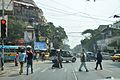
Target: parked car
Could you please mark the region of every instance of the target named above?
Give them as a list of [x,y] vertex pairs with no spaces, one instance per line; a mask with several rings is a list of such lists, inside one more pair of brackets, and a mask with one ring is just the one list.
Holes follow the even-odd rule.
[[120,61],[120,54],[116,54],[113,56],[111,56],[111,58],[113,62],[116,61]]
[[86,52],[87,60],[88,61],[94,60],[95,62],[96,59],[95,54],[92,52]]

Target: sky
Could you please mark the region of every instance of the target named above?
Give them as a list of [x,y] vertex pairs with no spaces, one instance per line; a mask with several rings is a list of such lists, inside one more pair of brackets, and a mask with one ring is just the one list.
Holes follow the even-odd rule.
[[96,2],[93,1],[95,0],[88,0],[90,1],[84,0],[34,0],[38,7],[42,9],[45,17],[46,18],[48,22],[53,22],[55,26],[62,26],[65,30],[68,36],[69,41],[66,41],[66,43],[70,45],[70,48],[72,48],[79,44],[80,44],[80,40],[84,39],[85,36],[81,35],[81,31],[82,32],[87,29],[96,29],[101,25],[113,24],[116,20],[120,20],[112,17],[114,16],[112,15],[119,14],[120,14],[120,0],[96,0]]

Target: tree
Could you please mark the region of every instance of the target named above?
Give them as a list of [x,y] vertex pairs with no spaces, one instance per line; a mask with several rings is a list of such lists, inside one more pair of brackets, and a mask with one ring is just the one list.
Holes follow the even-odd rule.
[[[82,35],[89,33],[91,34],[91,36],[89,40],[89,42],[87,38],[83,41],[82,42],[82,43],[84,46],[85,47],[89,50],[90,47],[90,51],[96,52],[97,50],[97,38],[100,38],[96,36],[100,35],[99,34],[99,32],[96,28],[96,30],[88,29],[84,31],[83,30]],[[85,43],[83,43],[84,41]],[[86,41],[87,42],[85,42],[85,41]],[[86,45],[85,46],[85,44],[86,44]]]
[[63,46],[63,40],[68,38],[67,37],[65,30],[64,32],[64,28],[60,27],[62,26],[57,27],[56,28],[52,22],[50,22],[44,25],[40,25],[40,23],[36,28],[37,31],[40,31],[40,35],[45,37],[49,38],[50,42],[54,43],[53,44],[53,47],[56,48],[62,48]]
[[73,53],[80,53],[81,51],[81,45],[79,44],[80,45],[76,45],[72,50]]
[[67,44],[63,44],[63,49],[66,50],[71,50],[70,47],[71,46]]
[[67,37],[65,30],[64,32],[64,27],[63,29],[60,25],[59,27],[56,27],[55,30],[54,38],[53,43],[54,48],[61,48],[62,50],[63,44],[63,40],[68,38]]
[[7,43],[8,42],[14,43],[16,39],[24,38],[24,34],[25,22],[20,20],[16,20],[12,18],[12,17],[11,15],[8,19],[9,23],[8,21],[8,27],[7,34],[8,32],[7,38],[5,42]]

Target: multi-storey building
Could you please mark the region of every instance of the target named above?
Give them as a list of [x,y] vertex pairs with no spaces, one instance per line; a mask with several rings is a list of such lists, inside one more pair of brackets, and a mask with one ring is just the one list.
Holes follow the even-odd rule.
[[[19,19],[22,20],[26,21],[30,21],[35,20],[33,21],[41,24],[47,23],[46,22],[46,20],[43,15],[43,11],[39,8],[37,6],[33,0],[4,0],[5,4],[4,9],[5,7],[5,15],[11,15],[15,16],[15,17],[18,21]],[[2,2],[0,2],[0,14],[2,17]]]
[[120,21],[118,21],[114,23],[112,27],[118,29],[120,29]]

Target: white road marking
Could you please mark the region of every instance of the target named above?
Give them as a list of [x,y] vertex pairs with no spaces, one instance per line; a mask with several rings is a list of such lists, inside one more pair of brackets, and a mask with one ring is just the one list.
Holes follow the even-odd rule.
[[39,70],[40,69],[42,69],[40,67],[34,70],[35,72]]
[[75,72],[79,71],[78,70],[77,66],[75,69]]
[[75,80],[79,80],[78,79],[76,75],[74,70],[73,69],[73,74],[75,78]]
[[55,69],[51,72],[55,72],[57,70]]
[[46,68],[45,68],[40,72],[45,72],[48,68],[47,66]]

